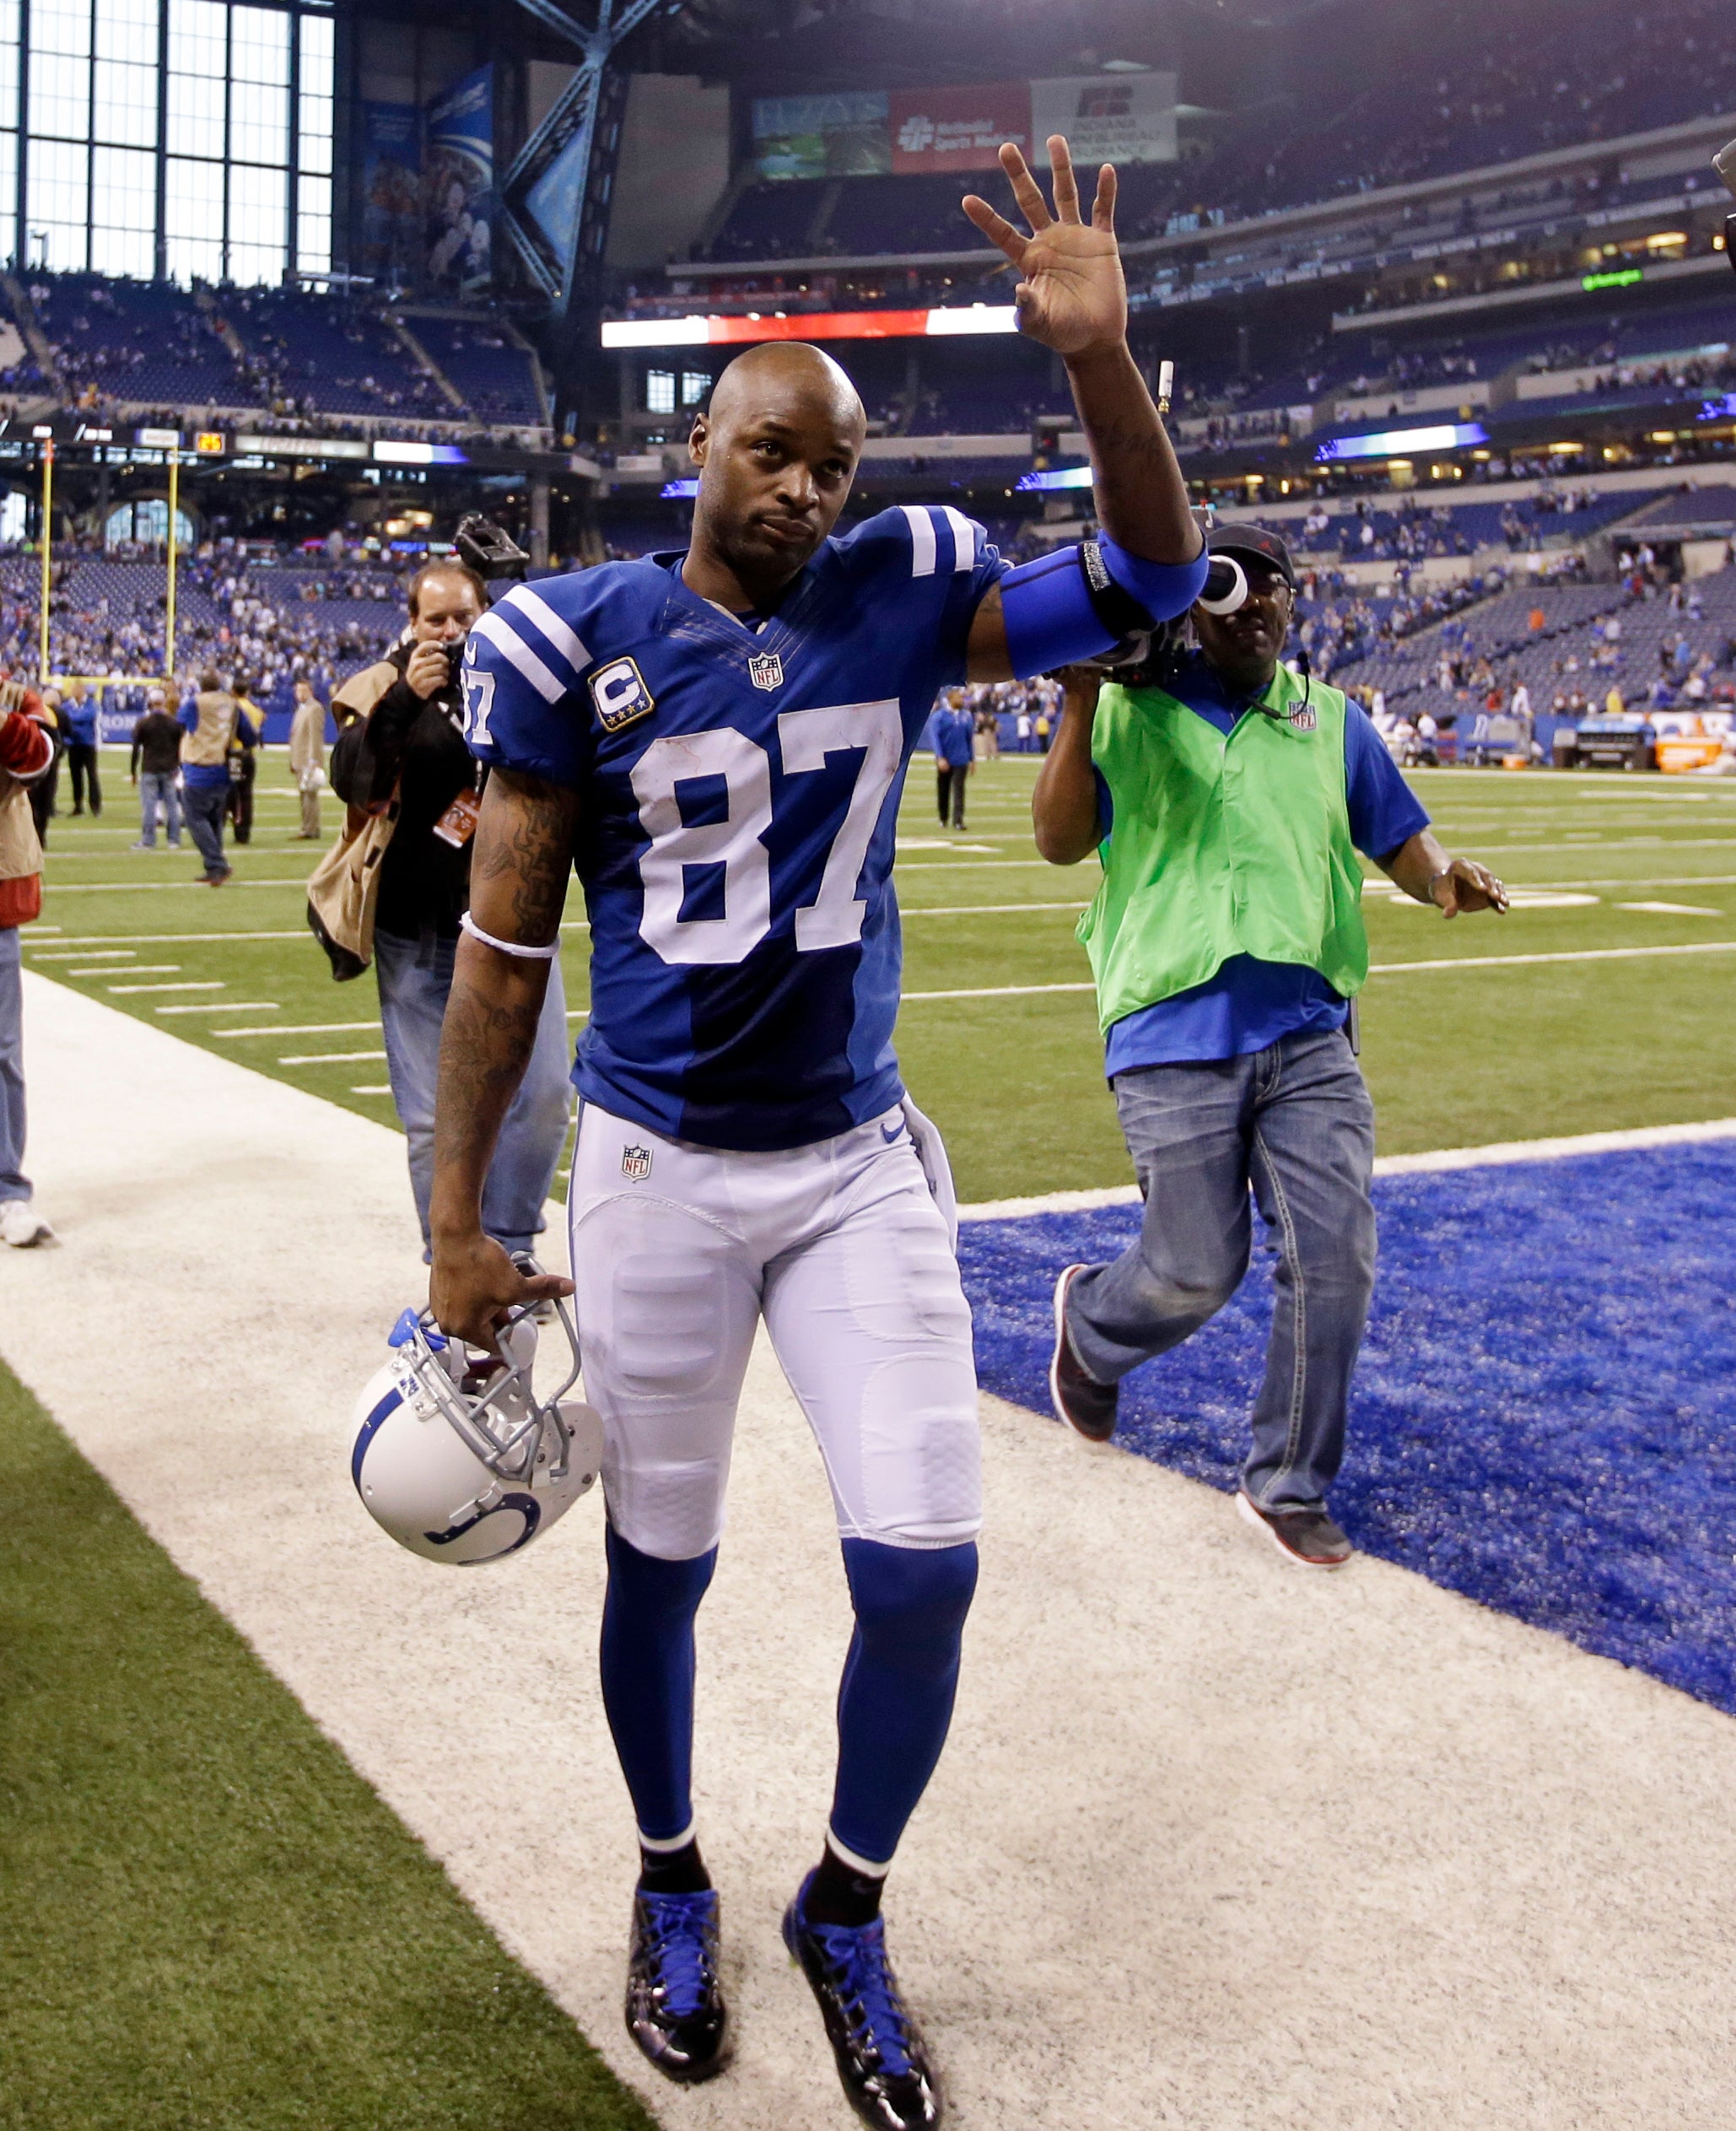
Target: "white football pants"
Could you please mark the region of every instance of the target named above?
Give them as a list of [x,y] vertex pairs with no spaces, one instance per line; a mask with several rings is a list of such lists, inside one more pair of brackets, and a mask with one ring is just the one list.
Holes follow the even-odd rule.
[[971,1329],[950,1230],[951,1184],[937,1138],[919,1114],[901,1109],[819,1144],[781,1152],[725,1152],[668,1140],[587,1103],[582,1109],[569,1198],[574,1306],[588,1397],[605,1421],[603,1479],[612,1524],[633,1546],[659,1559],[692,1559],[719,1542],[737,1402],[760,1316],[826,1462],[841,1535],[921,1550],[957,1546],[975,1538],[981,1522],[980,1461]]

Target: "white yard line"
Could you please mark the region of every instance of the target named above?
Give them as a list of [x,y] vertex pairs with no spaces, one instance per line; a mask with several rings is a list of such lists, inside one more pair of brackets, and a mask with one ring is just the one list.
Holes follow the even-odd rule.
[[110,985],[105,989],[113,995],[154,995],[224,990],[226,986],[222,980],[203,980],[163,984],[139,985]]
[[384,1060],[388,1055],[384,1049],[369,1049],[336,1054],[294,1055],[279,1057],[276,1062],[281,1066],[302,1066],[310,1065]]
[[224,1001],[213,1003],[159,1006],[153,1010],[155,1014],[166,1017],[213,1013],[229,1014],[245,1012],[278,1011],[277,1001]]
[[[898,1966],[943,2067],[956,2131],[1234,2131],[1289,2117],[1454,2131],[1727,2131],[1735,2033],[1721,1891],[1736,1880],[1736,1724],[1647,1678],[1366,1558],[1335,1578],[1302,1576],[1238,1526],[1226,1497],[985,1397],[984,1563],[950,1749],[901,1851],[888,1907]],[[620,2000],[634,1845],[595,1681],[603,1518],[592,1497],[535,1549],[492,1574],[459,1577],[392,1547],[356,1504],[346,1466],[353,1407],[394,1316],[426,1287],[397,1133],[27,974],[33,1170],[61,1248],[0,1253],[4,1355],[181,1567],[294,1693],[671,2131],[815,2130],[848,2121],[811,1999],[777,1940],[779,1912],[817,1851],[831,1785],[836,1678],[850,1627],[827,1483],[804,1421],[763,1344],[752,1359],[734,1447],[730,1527],[704,1614],[696,1796],[708,1859],[720,1882],[740,2056],[726,2078],[688,2091],[658,2081],[622,2032]],[[88,1293],[129,1331],[125,1399],[74,1333]],[[1274,1827],[1305,1826],[1334,1891],[1307,1899],[1274,1848]],[[210,1295],[270,1293],[245,1328],[211,1345]],[[499,1838],[502,1770],[517,1798],[557,1801]],[[187,1385],[209,1381],[209,1428],[186,1424]],[[245,1432],[245,1457],[212,1457],[212,1430]],[[1103,2015],[1109,1952],[1116,2017]]]
[[1471,968],[1584,962],[1736,952],[1736,941],[1726,942],[1675,943],[1582,950],[1487,956],[1474,955],[1370,965],[1370,974],[1387,974],[1420,971],[1464,970]]
[[[377,1019],[373,1021],[338,1024],[305,1024],[271,1027],[215,1029],[210,1032],[216,1038],[235,1039],[259,1037],[278,1037],[333,1033],[353,1033],[377,1032],[380,1025]],[[245,1011],[257,1011],[257,1007],[247,1007]]]

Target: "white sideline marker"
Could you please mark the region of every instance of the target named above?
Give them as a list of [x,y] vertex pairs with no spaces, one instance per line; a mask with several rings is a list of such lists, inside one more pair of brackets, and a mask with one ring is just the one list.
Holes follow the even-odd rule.
[[153,1010],[159,1016],[176,1016],[209,1013],[228,1014],[240,1012],[278,1011],[277,1002],[263,1001],[244,1002],[224,1001],[159,1006]]
[[105,988],[112,995],[208,991],[226,989],[222,980],[205,980],[158,985],[111,985]]
[[[223,1039],[235,1039],[315,1033],[376,1033],[380,1024],[376,1021],[361,1023],[283,1025],[255,1028],[229,1028],[212,1031],[214,1036]],[[261,1010],[256,1006],[248,1006],[245,1011]],[[221,1011],[235,1011],[226,1007]]]
[[[1660,1125],[1377,1157],[1373,1166],[1376,1177],[1443,1172],[1736,1139],[1736,1117],[1696,1123]],[[1083,1211],[1140,1202],[1141,1195],[1135,1184],[1014,1198],[960,1206],[960,1220],[986,1221],[1016,1219],[1049,1212]]]
[[294,1055],[280,1057],[277,1062],[281,1066],[303,1066],[318,1064],[384,1060],[388,1055],[383,1050],[364,1050],[338,1054]]

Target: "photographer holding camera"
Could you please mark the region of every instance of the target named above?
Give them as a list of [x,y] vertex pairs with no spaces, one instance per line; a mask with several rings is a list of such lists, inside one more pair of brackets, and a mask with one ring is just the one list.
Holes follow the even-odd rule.
[[[482,769],[465,744],[460,667],[465,639],[488,604],[483,580],[461,560],[431,561],[410,581],[408,630],[387,657],[348,680],[332,699],[340,732],[331,757],[330,783],[352,816],[372,815],[391,822],[380,857],[371,938],[392,1098],[407,1139],[412,1192],[427,1247],[435,1090],[441,1030],[462,917],[468,907],[472,844],[478,815]],[[483,1202],[484,1226],[509,1250],[533,1249],[571,1110],[570,1051],[559,963],[553,964],[536,1044],[525,1080],[502,1129]]]

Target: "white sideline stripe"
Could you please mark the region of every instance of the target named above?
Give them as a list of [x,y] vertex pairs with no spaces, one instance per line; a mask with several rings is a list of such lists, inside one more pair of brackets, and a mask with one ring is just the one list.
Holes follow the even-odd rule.
[[977,915],[987,914],[1022,914],[1054,911],[1071,915],[1090,906],[1083,901],[1049,901],[1009,904],[952,906],[900,906],[900,918],[934,916]]
[[[121,975],[179,974],[183,965],[176,964],[145,964],[130,961],[124,969],[115,961],[105,958],[92,966],[67,968],[57,974],[68,979]],[[88,961],[89,958],[79,957],[80,961]]]
[[[380,1023],[375,1022],[342,1024],[310,1024],[215,1030],[211,1032],[215,1038],[228,1039],[333,1033],[371,1033],[378,1030]],[[235,1010],[226,1006],[223,1011],[229,1012]],[[257,1007],[249,1007],[246,1011],[256,1011]]]
[[278,1001],[226,1001],[204,1004],[162,1006],[154,1007],[154,1012],[159,1016],[177,1016],[212,1013],[230,1014],[241,1012],[278,1011]]
[[392,1092],[389,1084],[367,1084],[364,1085],[352,1085],[349,1092],[371,1096],[390,1096]]
[[110,961],[135,959],[136,951],[129,948],[100,949],[93,947],[45,952],[32,952],[32,960],[36,963],[67,963],[100,958]]
[[383,1050],[363,1050],[337,1054],[293,1055],[280,1057],[277,1061],[279,1066],[297,1066],[315,1064],[384,1060],[387,1056],[386,1052]]
[[[1251,2101],[1291,2091],[1301,2034],[1353,2038],[1309,2055],[1310,2114],[1364,2128],[1379,2113],[1447,2130],[1728,2130],[1733,2010],[1719,1939],[1721,1891],[1736,1879],[1736,1723],[1685,1695],[1367,1557],[1336,1578],[1303,1577],[1239,1525],[1226,1498],[1134,1456],[1090,1449],[1048,1421],[983,1399],[988,1529],[952,1741],[900,1853],[897,1962],[941,2064],[958,2131],[1146,2131],[1161,2116],[1197,2131],[1248,2131]],[[498,1575],[454,1576],[392,1547],[356,1503],[344,1457],[353,1404],[396,1314],[426,1286],[398,1133],[369,1118],[25,973],[34,1169],[62,1249],[0,1252],[0,1336],[7,1359],[149,1531],[446,1870],[460,1892],[671,2131],[754,2131],[839,2122],[838,2083],[806,1990],[782,1955],[778,1913],[818,1848],[833,1780],[838,1664],[851,1631],[829,1492],[808,1430],[763,1341],[751,1357],[731,1460],[731,1531],[708,1601],[697,1795],[708,1860],[725,1891],[740,2054],[728,2079],[675,2094],[639,2057],[621,2023],[623,1927],[637,1858],[591,1657],[602,1596],[602,1504],[595,1496]],[[210,1432],[186,1425],[188,1357],[209,1354],[208,1295],[269,1289],[273,1307],[222,1343],[212,1423],[247,1434],[246,1457],[213,1459]],[[1311,1841],[1355,1900],[1298,1915],[1293,1877],[1271,1869],[1272,1815],[1286,1803],[1307,1810]],[[76,1335],[85,1293],[129,1330],[126,1398]],[[497,1842],[502,1767],[523,1795],[561,1802]],[[1107,2035],[1102,2015],[1106,1945],[1125,2013]],[[296,1238],[298,1277],[283,1281],[283,1238]]]
[[[1736,1117],[1698,1123],[1661,1125],[1377,1157],[1373,1166],[1376,1177],[1434,1173],[1736,1139]],[[1086,1211],[1139,1202],[1141,1195],[1136,1185],[1125,1185],[1013,1198],[960,1206],[960,1220],[989,1221],[1016,1219],[1044,1213]]]
[[547,701],[554,704],[567,692],[566,688],[533,650],[514,630],[491,612],[483,616],[474,626],[473,634],[492,644]]
[[573,668],[575,679],[591,661],[590,655],[580,637],[548,603],[528,586],[523,584],[515,586],[496,604],[495,612],[506,607],[521,612]]
[[214,990],[226,989],[225,984],[220,980],[202,980],[169,984],[138,985],[111,985],[105,988],[113,995],[152,995]]
[[[46,871],[45,889],[51,897],[98,893],[135,895],[140,893],[213,891],[201,877],[179,882],[119,880],[112,882],[62,883],[55,880],[51,871]],[[223,882],[223,893],[232,893],[240,888],[295,888],[305,891],[310,876],[287,880],[245,877],[237,871]],[[54,854],[49,853],[51,868]]]
[[1695,942],[1494,956],[1477,955],[1371,965],[1370,974],[1397,974],[1415,970],[1432,971],[1605,960],[1736,952],[1736,941],[1726,942]]
[[909,526],[913,548],[912,577],[918,578],[935,574],[937,548],[936,530],[927,507],[917,504],[903,504],[899,506]]
[[1094,991],[1094,982],[1088,980],[1025,986],[1016,985],[903,993],[902,997],[904,1003],[930,1001],[946,1001]]
[[[197,934],[164,934],[87,936],[87,944],[76,957],[51,956],[27,948],[35,962],[66,958],[84,958],[95,954],[101,941],[110,941],[159,947],[171,944],[216,944],[231,941],[247,941],[311,939],[312,936],[305,927],[282,931],[203,932]],[[79,936],[62,936],[64,940],[76,941]]]

